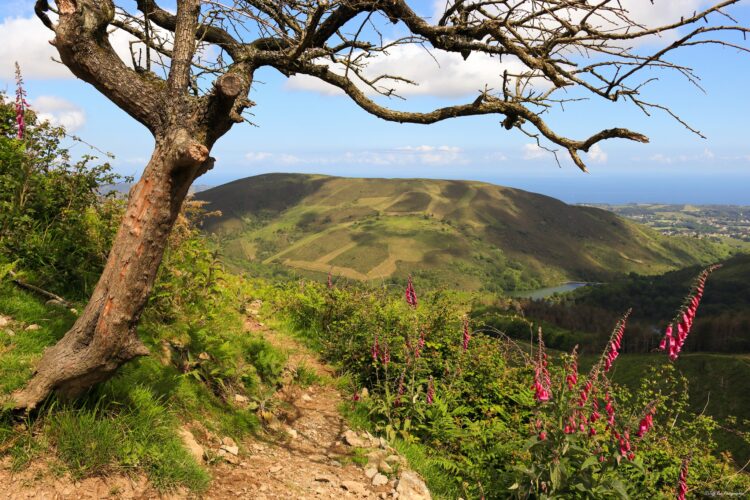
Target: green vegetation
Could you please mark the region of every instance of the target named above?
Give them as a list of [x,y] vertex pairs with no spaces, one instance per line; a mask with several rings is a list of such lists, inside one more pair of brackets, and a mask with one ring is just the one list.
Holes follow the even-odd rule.
[[322,279],[330,272],[337,278],[374,282],[389,281],[401,282],[411,273],[427,286],[490,291],[532,289],[569,280],[602,281],[624,273],[656,274],[688,265],[710,263],[728,255],[728,246],[689,238],[671,238],[600,209],[567,205],[550,197],[478,182],[413,179],[358,179],[289,174],[270,174],[240,180],[199,193],[197,198],[209,202],[210,210],[218,210],[223,214],[206,222],[206,230],[219,235],[226,259],[233,269],[268,275],[286,270],[286,274]]
[[[631,304],[633,308],[631,326],[633,330],[626,345],[627,352],[648,352],[656,347],[660,339],[660,334],[682,301],[684,294],[693,278],[699,271],[700,267],[691,267],[659,276],[644,276],[630,275],[603,285],[581,288],[554,303],[546,302],[528,303],[524,307],[527,316],[552,322],[564,329],[596,333],[601,341],[606,334],[616,316],[622,313],[622,304]],[[750,352],[750,255],[740,254],[722,262],[722,267],[715,271],[707,282],[705,297],[701,302],[700,310],[693,328],[696,334],[691,336],[684,349],[690,352],[725,352],[729,353]]]
[[[179,426],[196,419],[209,430],[223,436],[239,438],[258,429],[259,421],[254,411],[233,406],[233,396],[240,393],[258,403],[269,399],[281,373],[285,358],[263,340],[243,331],[242,307],[251,291],[246,283],[222,271],[213,259],[213,252],[196,230],[181,227],[164,265],[154,300],[145,313],[139,333],[154,354],[127,365],[113,378],[80,400],[69,402],[53,400],[20,430],[9,413],[0,420],[0,451],[12,456],[15,467],[22,467],[35,458],[48,455],[52,444],[58,462],[76,478],[115,472],[144,472],[158,489],[169,489],[180,486],[199,491],[208,486],[209,476],[185,450],[176,432]],[[29,377],[44,348],[58,340],[76,319],[69,311],[45,304],[6,281],[0,284],[0,314],[13,320],[0,334],[0,396],[19,388]],[[27,329],[31,324],[38,325],[38,329]]]
[[[194,420],[218,435],[239,438],[258,429],[260,423],[253,408],[272,396],[286,358],[262,339],[244,331],[244,309],[254,291],[249,283],[226,272],[216,259],[216,247],[199,233],[200,204],[188,204],[172,235],[152,297],[139,326],[139,335],[153,354],[126,365],[116,376],[73,402],[51,397],[38,411],[21,421],[6,406],[0,414],[0,456],[11,456],[13,466],[20,469],[35,459],[52,459],[58,470],[69,472],[74,479],[113,472],[146,474],[155,487],[165,490],[181,486],[199,492],[208,486],[210,476],[184,448],[177,428]],[[108,166],[88,167],[88,160],[70,165],[67,151],[59,147],[65,131],[36,123],[31,115],[27,116],[26,138],[18,141],[10,124],[12,107],[3,101],[0,109],[0,293],[0,401],[5,404],[10,394],[27,382],[44,350],[61,338],[73,324],[78,312],[45,301],[17,287],[8,279],[10,272],[76,300],[84,299],[95,282],[121,214],[120,201],[99,194],[103,183],[112,181]],[[244,408],[234,405],[235,395],[242,394],[251,402]]]
[[[599,368],[567,385],[572,359],[563,357],[564,363],[550,361],[552,399],[548,403],[536,401],[530,387],[543,362],[530,359],[523,348],[494,331],[481,332],[462,322],[471,305],[459,295],[434,291],[420,297],[418,308],[408,308],[400,294],[362,287],[330,288],[308,282],[303,286],[283,286],[268,290],[289,327],[318,347],[322,355],[350,375],[352,402],[347,411],[352,422],[383,433],[408,455],[438,497],[490,498],[575,496],[582,498],[660,498],[673,497],[682,460],[689,455],[692,463],[688,484],[692,491],[709,491],[717,481],[728,491],[743,494],[750,490],[750,480],[745,474],[733,474],[733,465],[713,440],[716,421],[707,415],[696,416],[689,408],[687,380],[679,374],[682,359],[674,366],[662,356],[653,371],[640,371],[636,390],[614,384]],[[606,417],[588,421],[597,408],[591,406],[596,399],[602,414],[610,396],[617,414],[613,428],[605,424]],[[653,410],[654,425],[642,438],[635,435],[640,421]],[[585,406],[577,404],[588,380],[594,381]],[[584,432],[567,429],[569,419],[575,420],[575,430],[585,416]],[[628,451],[619,440],[629,428]]]
[[83,298],[90,293],[100,274],[120,217],[122,201],[110,196],[102,197],[99,191],[102,186],[116,182],[120,177],[112,173],[109,163],[91,166],[97,159],[89,154],[75,162],[71,161],[69,151],[60,144],[67,137],[63,128],[51,126],[48,122],[37,124],[33,113],[28,112],[26,134],[23,141],[15,139],[15,110],[0,92],[0,258],[7,261],[20,261],[22,270],[38,285],[75,298]]
[[[73,402],[53,396],[36,412],[22,420],[6,405],[0,415],[0,456],[8,456],[16,470],[42,458],[75,479],[116,473],[145,474],[160,491],[183,487],[197,494],[206,489],[211,477],[186,450],[177,430],[196,421],[212,433],[237,439],[260,428],[257,410],[269,408],[286,360],[284,355],[243,327],[250,300],[263,295],[282,324],[338,366],[343,376],[335,381],[352,399],[343,409],[351,423],[385,435],[425,477],[437,498],[576,497],[671,497],[683,458],[691,456],[690,489],[708,491],[718,481],[730,492],[750,492],[748,475],[735,472],[727,450],[738,456],[748,453],[748,423],[736,419],[748,413],[747,358],[689,353],[670,365],[661,357],[622,354],[611,377],[593,375],[592,402],[617,401],[617,426],[591,420],[595,433],[564,430],[570,418],[582,425],[583,408],[593,416],[594,408],[576,403],[586,377],[565,386],[573,360],[560,353],[549,359],[551,402],[537,401],[529,387],[548,366],[530,359],[527,345],[509,338],[528,339],[540,322],[522,317],[523,305],[490,292],[470,293],[464,289],[537,285],[577,273],[598,277],[613,265],[653,272],[722,255],[722,250],[699,242],[675,251],[675,242],[596,210],[574,209],[544,197],[483,184],[440,181],[368,181],[306,176],[266,176],[256,180],[268,199],[249,197],[236,186],[223,194],[225,216],[208,224],[222,240],[205,237],[199,228],[206,209],[205,203],[187,202],[175,227],[138,334],[152,353],[125,366],[117,375]],[[29,121],[29,137],[22,142],[12,137],[6,105],[0,153],[14,167],[0,170],[0,397],[3,403],[31,377],[36,362],[74,323],[78,311],[42,301],[9,281],[11,271],[79,301],[86,300],[122,211],[120,201],[100,195],[101,183],[112,181],[108,166],[90,167],[87,160],[72,166],[59,142],[65,132]],[[574,311],[589,311],[580,321],[604,318],[630,299],[650,314],[661,314],[672,302],[653,299],[693,277],[691,269],[658,279],[635,277],[578,293]],[[747,306],[748,257],[737,256],[711,278],[702,309],[709,316],[726,317]],[[334,284],[251,281],[223,270],[220,248],[248,256],[269,275],[281,272],[273,263],[298,266],[318,278],[334,266]],[[343,281],[340,276],[366,281],[403,278],[408,268],[430,286],[448,280],[460,291],[436,290],[419,297],[419,307],[405,305],[400,290]],[[589,354],[607,340],[599,332],[566,325],[551,316],[543,318],[549,344],[568,351],[574,344],[587,344]],[[632,439],[634,456],[623,452],[615,432],[636,429],[645,412],[653,410],[655,425],[644,438]],[[292,371],[292,382],[304,388],[322,381],[315,371],[301,363]],[[613,244],[637,243],[621,256],[590,238],[608,224],[616,228],[604,233]],[[536,216],[547,217],[545,233],[511,235]],[[572,249],[576,238],[591,252],[565,268],[565,248]],[[365,464],[364,450],[356,450],[350,461]],[[599,360],[588,354],[581,368]],[[557,237],[554,250],[539,250]],[[559,216],[569,221],[558,231]],[[239,267],[242,257],[229,255]],[[565,243],[561,232],[573,232]]]
[[[495,302],[491,304],[474,304],[471,317],[477,326],[498,329],[527,345],[535,324],[544,327],[546,343],[553,348],[569,351],[577,344],[583,353],[582,364],[590,366],[605,346],[613,325],[622,313],[624,304],[633,305],[627,332],[622,343],[622,355],[613,374],[613,380],[637,390],[643,375],[663,361],[663,354],[655,354],[667,321],[671,318],[700,268],[694,267],[653,277],[631,275],[606,284],[578,289],[574,292],[547,301]],[[709,277],[692,331],[675,366],[690,383],[689,404],[692,411],[711,415],[720,426],[713,432],[720,449],[732,451],[735,463],[742,465],[750,459],[750,447],[736,435],[750,432],[750,424],[746,417],[750,412],[750,365],[748,361],[750,342],[750,255],[737,255],[723,262],[723,266]]]
[[[750,397],[750,355],[746,354],[731,355],[704,353],[688,353],[680,356],[674,365],[677,372],[687,380],[689,385],[688,398],[689,407],[694,413],[709,415],[716,421],[717,426],[712,433],[719,450],[727,450],[732,454],[735,464],[744,465],[750,458],[750,442],[747,438],[750,434]],[[638,390],[644,375],[663,363],[663,354],[659,354],[628,354],[620,357],[612,375],[613,380],[633,390]],[[588,366],[595,361],[592,356],[582,361],[582,365]],[[694,331],[691,336],[700,334]]]

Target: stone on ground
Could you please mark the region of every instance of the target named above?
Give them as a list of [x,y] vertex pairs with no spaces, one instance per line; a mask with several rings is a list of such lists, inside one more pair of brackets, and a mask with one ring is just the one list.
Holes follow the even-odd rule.
[[199,463],[202,462],[204,455],[204,450],[202,446],[198,443],[192,433],[188,429],[181,427],[178,432],[182,440],[185,447],[190,453]]
[[415,473],[407,470],[402,472],[397,484],[396,489],[400,499],[411,500],[431,500],[431,495],[423,480]]

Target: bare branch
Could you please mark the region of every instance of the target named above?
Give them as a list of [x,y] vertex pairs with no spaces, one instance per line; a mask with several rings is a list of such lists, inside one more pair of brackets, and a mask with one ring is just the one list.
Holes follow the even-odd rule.
[[[137,13],[129,13],[119,5],[123,15],[109,20],[108,25],[126,31],[156,55],[157,62],[170,72],[169,87],[190,88],[194,95],[216,96],[216,86],[211,86],[212,78],[241,71],[249,83],[256,68],[270,65],[288,77],[303,73],[339,88],[364,110],[385,120],[426,124],[455,117],[485,114],[500,114],[502,127],[532,133],[566,152],[580,169],[586,169],[580,155],[599,141],[618,138],[647,142],[643,134],[617,127],[609,128],[577,141],[550,127],[543,118],[551,107],[592,98],[626,102],[647,113],[658,109],[695,134],[703,136],[674,111],[646,96],[649,88],[659,80],[651,70],[680,74],[702,91],[699,78],[690,67],[670,59],[676,51],[698,45],[714,45],[750,52],[744,39],[750,29],[739,24],[729,10],[741,0],[721,0],[700,11],[687,13],[679,19],[656,25],[642,23],[618,0],[448,0],[433,22],[417,13],[408,0],[179,0],[176,15],[160,7],[155,0],[136,0]],[[485,87],[472,102],[442,107],[429,112],[418,113],[391,109],[368,95],[403,98],[399,90],[421,83],[394,71],[378,71],[401,45],[420,44],[427,50],[460,54],[465,59],[477,53],[498,60],[497,80],[476,82],[478,88]],[[240,121],[237,103],[248,105],[239,95],[231,107],[218,106],[229,114],[221,123]],[[389,39],[382,34],[387,23],[397,24]],[[174,49],[163,37],[164,30],[174,38]],[[37,1],[37,11],[44,14],[45,0]],[[75,0],[60,0],[60,5],[75,4]],[[195,49],[214,45],[218,51]],[[152,60],[146,54],[146,70]],[[149,29],[149,22],[161,30]]]

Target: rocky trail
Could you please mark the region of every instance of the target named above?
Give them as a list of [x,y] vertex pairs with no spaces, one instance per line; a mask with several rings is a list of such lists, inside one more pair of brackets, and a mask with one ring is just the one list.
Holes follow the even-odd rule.
[[[257,317],[257,309],[251,309],[246,324],[248,330],[262,336],[288,355],[284,381],[274,397],[274,412],[260,412],[267,431],[260,436],[237,443],[226,437],[222,438],[207,431],[200,422],[188,422],[180,431],[188,449],[207,466],[213,478],[211,486],[199,497],[209,499],[337,499],[341,498],[422,500],[432,498],[423,481],[387,443],[384,439],[349,429],[339,411],[343,396],[330,384],[332,369],[320,362],[314,353],[292,338],[267,328]],[[36,464],[17,473],[11,473],[10,462],[8,458],[0,464],[0,497],[13,498],[65,499],[122,498],[135,499],[160,498],[174,499],[192,497],[186,490],[159,495],[145,479],[117,475],[104,478],[89,478],[75,483],[66,477],[59,477],[50,472],[49,464]],[[295,372],[301,368],[314,372],[321,381],[304,388],[293,382]],[[243,404],[242,396],[238,396],[238,403]]]

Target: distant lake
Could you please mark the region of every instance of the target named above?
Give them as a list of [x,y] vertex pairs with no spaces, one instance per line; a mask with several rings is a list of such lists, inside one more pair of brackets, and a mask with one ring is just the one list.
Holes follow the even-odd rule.
[[556,293],[563,293],[571,291],[590,284],[586,282],[568,282],[557,286],[544,288],[533,290],[508,292],[508,296],[519,298],[528,298],[537,300],[549,297]]

